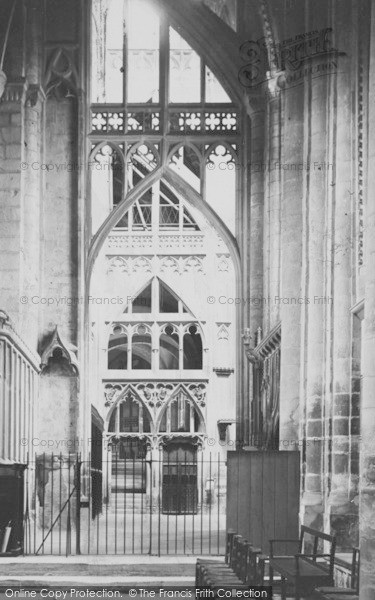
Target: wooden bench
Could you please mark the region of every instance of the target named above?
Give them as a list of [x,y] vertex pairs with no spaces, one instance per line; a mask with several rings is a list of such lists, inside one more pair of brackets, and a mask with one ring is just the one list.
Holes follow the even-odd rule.
[[[316,587],[327,586],[333,586],[334,563],[336,546],[336,537],[310,528],[302,525],[299,540],[292,540],[278,539],[270,540],[270,548],[269,567],[270,579],[269,584],[273,586],[273,580],[274,572],[279,573],[281,578],[281,590],[282,600],[286,600],[286,589],[287,585],[293,585],[295,592],[295,599],[300,600],[301,596],[312,593]],[[274,547],[276,543],[287,543],[298,544],[298,553],[288,556],[275,556],[274,551]],[[307,535],[312,538],[312,548],[310,552],[305,552]],[[321,553],[319,547],[325,544],[329,546],[329,553]]]
[[359,557],[360,555],[359,548],[355,547],[352,552],[351,570],[350,577],[350,587],[346,588],[342,587],[320,587],[316,588],[315,593],[317,597],[326,600],[341,600],[341,598],[345,598],[347,600],[359,599],[359,576],[360,562]]
[[221,560],[202,558],[198,558],[196,562],[196,571],[195,582],[197,587],[202,585],[206,574],[210,570],[218,570],[216,571],[231,569],[233,565],[235,551],[237,540],[242,536],[238,536],[234,531],[228,531],[226,539],[226,543],[225,558],[224,562]]
[[227,541],[227,548],[225,562],[221,561],[215,561],[211,559],[197,559],[196,568],[196,587],[203,587],[214,590],[220,587],[232,586],[238,589],[246,588],[250,585],[256,585],[256,561],[255,556],[261,552],[260,548],[255,548],[240,536],[233,534],[228,534]]

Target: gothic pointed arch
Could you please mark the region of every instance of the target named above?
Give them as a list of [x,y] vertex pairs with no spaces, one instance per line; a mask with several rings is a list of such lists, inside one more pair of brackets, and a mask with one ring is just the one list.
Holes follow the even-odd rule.
[[[203,383],[192,383],[187,385],[183,384],[177,385],[162,407],[155,421],[155,429],[159,434],[170,433],[190,433],[188,434],[200,433],[204,435],[206,432],[206,423],[204,413],[204,409],[206,401],[206,385]],[[190,413],[187,417],[187,412],[181,411],[181,406],[178,406],[178,409],[181,414],[180,419],[180,426],[175,429],[168,431],[168,425],[166,422],[164,431],[163,421],[166,421],[167,413],[170,409],[172,404],[180,401],[182,397],[184,405],[188,403],[195,413],[193,418]],[[192,431],[193,426],[192,422],[195,417],[194,429]],[[191,425],[187,422],[189,417],[191,420]],[[186,405],[182,408],[186,410]],[[186,431],[181,430],[186,429]]]
[[[246,180],[232,166],[241,164],[245,157],[246,132],[243,105],[235,70],[227,73],[206,43],[192,27],[190,12],[183,7],[180,21],[173,4],[162,0],[146,0],[158,10],[145,17],[143,0],[118,1],[117,7],[124,10],[124,20],[112,11],[112,45],[106,45],[105,28],[92,53],[101,79],[95,78],[91,98],[90,142],[98,149],[116,143],[125,158],[124,193],[120,202],[112,204],[88,243],[86,308],[90,317],[87,328],[94,327],[98,333],[89,350],[90,359],[99,365],[100,393],[91,385],[94,401],[110,410],[117,399],[119,408],[111,412],[111,436],[115,428],[119,436],[150,435],[135,429],[124,431],[120,421],[124,416],[138,424],[138,409],[129,403],[134,389],[152,416],[155,425],[153,444],[164,444],[167,439],[183,439],[191,443],[217,433],[217,417],[235,416],[235,401],[239,375],[238,354],[235,348],[239,310],[231,300],[225,308],[218,298],[224,289],[240,294],[240,254],[236,236],[241,215],[238,211],[239,197],[246,188]],[[218,203],[208,201],[207,161],[215,150],[219,163],[212,171],[209,184],[217,177],[218,196],[230,209],[231,220],[218,209]],[[218,176],[222,166],[234,184],[227,194]],[[96,294],[108,297],[108,306],[93,306],[91,299]],[[232,335],[219,336],[218,322],[227,324]],[[219,381],[215,373],[226,367],[229,374],[225,381]],[[215,20],[209,10],[198,11],[209,24]],[[122,48],[122,22],[127,24],[127,45]],[[100,12],[96,37],[107,14]],[[102,0],[94,0],[97,16]],[[218,29],[223,25],[227,35],[229,27],[219,20]],[[125,57],[127,69],[118,69]]]
[[[112,388],[109,383],[106,388],[106,394],[109,399],[107,403],[108,410],[105,421],[105,429],[107,433],[118,434],[141,434],[145,433],[152,434],[154,431],[154,421],[153,416],[144,400],[133,385],[129,384],[115,388],[116,392],[111,397]],[[125,403],[130,407],[132,402],[136,404],[143,410],[138,410],[135,414],[131,415],[128,423],[126,414],[120,415],[121,405]]]
[[238,245],[235,238],[226,225],[209,204],[203,201],[201,195],[184,181],[180,176],[171,169],[167,167],[159,167],[139,183],[138,187],[132,189],[124,199],[112,212],[94,235],[89,249],[86,273],[86,282],[89,287],[93,267],[96,259],[108,235],[129,209],[144,193],[151,188],[153,184],[164,177],[165,181],[181,196],[185,199],[187,203],[200,212],[218,231],[230,251],[236,269],[239,274],[240,270],[240,262]]

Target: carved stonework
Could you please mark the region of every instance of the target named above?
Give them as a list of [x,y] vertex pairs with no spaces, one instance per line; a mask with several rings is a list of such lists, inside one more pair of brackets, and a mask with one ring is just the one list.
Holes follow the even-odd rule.
[[151,235],[140,236],[140,235],[114,234],[110,234],[108,237],[108,247],[118,249],[135,249],[140,250],[148,248],[152,248],[153,240]]
[[182,235],[181,238],[181,246],[184,248],[203,248],[204,236],[202,235],[197,234],[195,235]]
[[166,404],[181,391],[194,403],[201,408],[204,408],[206,404],[206,394],[207,384],[203,382],[198,383],[162,382],[156,382],[140,383],[106,383],[104,387],[105,405],[108,408],[115,404],[118,399],[126,396],[127,393],[131,392],[135,398],[139,398],[150,410],[151,413],[155,415]]
[[58,327],[56,326],[53,334],[48,344],[44,350],[41,356],[41,369],[44,370],[48,365],[50,358],[59,358],[61,357],[66,359],[74,372],[78,374],[78,365],[77,358],[75,353],[76,349],[73,345],[69,344],[63,340],[58,331]]
[[175,258],[170,256],[165,256],[167,257],[162,258],[160,268],[161,272],[167,272],[172,273],[170,272],[178,273],[180,272],[180,268],[178,259]]
[[51,50],[47,65],[44,81],[44,88],[46,92],[46,97],[54,95],[56,99],[61,100],[68,97],[77,96],[78,92],[78,74],[75,65],[75,59],[72,52],[65,48],[59,47]]
[[206,406],[206,384],[201,383],[199,384],[191,384],[187,386],[189,390],[195,399],[198,405],[202,408]]
[[185,259],[184,260],[184,266],[183,268],[184,272],[197,272],[204,273],[203,265],[202,260],[200,257],[195,256],[191,256]]
[[178,235],[160,235],[159,238],[159,243],[161,248],[167,248],[178,247],[180,242],[180,236]]
[[143,257],[139,257],[133,260],[133,272],[136,273],[151,273],[152,271],[152,266],[151,261],[149,258]]
[[42,103],[46,99],[46,95],[43,89],[40,85],[36,84],[31,84],[27,90],[26,99],[26,107],[35,107],[38,103]]
[[[157,257],[155,266],[162,273],[175,273],[181,275],[187,272],[204,273],[204,256],[191,256],[163,256]],[[152,258],[149,256],[140,256],[136,257],[125,255],[107,256],[108,268],[108,273],[118,273],[130,275],[134,273],[152,273],[153,269],[152,264]]]
[[152,273],[152,267],[151,258],[142,256],[140,257],[118,256],[107,257],[108,265],[108,272],[123,273],[130,275],[133,273]]
[[225,341],[229,340],[229,331],[230,323],[217,323],[218,329],[217,336],[218,340],[225,340]]
[[108,263],[108,272],[110,273],[114,272],[115,273],[122,273],[131,274],[131,264],[130,266],[129,261],[126,257],[118,256],[113,257],[107,257]]
[[25,101],[26,97],[27,86],[25,78],[21,78],[17,81],[12,82],[8,81],[5,87],[4,92],[1,98],[1,102],[4,103],[10,102],[17,103],[22,103]]
[[230,255],[228,254],[219,254],[217,255],[218,265],[218,270],[221,272],[229,272],[230,262]]
[[[279,441],[279,413],[280,407],[279,392],[280,388],[281,326],[280,324],[274,328],[261,340],[261,331],[257,331],[257,337],[260,341],[254,350],[249,348],[249,352],[256,357],[256,361],[251,361],[253,364],[253,398],[254,416],[252,420],[251,427],[252,435],[256,436],[259,442],[261,439],[261,446],[265,449],[269,449],[278,447]],[[247,330],[245,331],[244,341],[250,342]]]
[[245,353],[247,358],[249,362],[256,365],[259,361],[259,356],[256,351],[254,347],[251,347],[251,343],[252,337],[250,334],[250,329],[246,328],[243,333],[242,336]]
[[123,390],[123,386],[119,385],[113,385],[110,384],[106,385],[104,390],[105,400],[105,406],[107,407],[111,407],[116,401]]
[[222,377],[229,377],[233,372],[234,374],[234,369],[232,368],[218,367],[214,367],[213,370],[215,372],[217,376]]
[[135,386],[145,403],[152,411],[156,412],[160,407],[164,405],[166,401],[170,398],[174,390],[173,384],[168,384],[158,383],[156,384],[150,383],[146,384],[139,384]]
[[180,433],[178,434],[174,433],[169,434],[162,434],[157,436],[155,440],[155,445],[158,449],[163,450],[164,446],[168,445],[169,443],[178,441],[183,443],[187,439],[190,445],[196,446],[198,449],[202,449],[204,442],[206,438],[206,434],[202,434],[196,433],[192,434],[190,433],[186,434]]

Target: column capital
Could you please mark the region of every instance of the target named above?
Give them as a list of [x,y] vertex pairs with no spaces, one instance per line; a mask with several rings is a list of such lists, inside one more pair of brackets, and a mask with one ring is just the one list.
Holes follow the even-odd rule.
[[28,85],[26,79],[20,77],[19,79],[12,81],[7,81],[1,101],[2,104],[7,103],[18,103],[23,104],[25,101],[27,89]]
[[45,92],[43,88],[40,84],[31,84],[28,88],[26,94],[26,98],[25,103],[27,107],[34,107],[38,104],[42,104],[46,100],[46,96]]

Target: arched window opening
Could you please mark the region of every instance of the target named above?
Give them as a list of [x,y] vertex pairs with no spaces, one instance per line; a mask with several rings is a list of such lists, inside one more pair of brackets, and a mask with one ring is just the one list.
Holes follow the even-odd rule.
[[199,56],[179,34],[171,27],[169,39],[170,47],[170,103],[183,103],[190,102],[195,103],[200,102],[201,96],[201,60]]
[[108,369],[127,369],[128,345],[128,339],[127,334],[123,332],[122,326],[116,326],[113,328],[113,332],[110,336],[108,347]]
[[160,369],[175,369],[175,370],[179,369],[179,336],[175,329],[172,325],[167,325],[164,329],[160,336],[159,363]]
[[132,302],[132,312],[138,314],[146,314],[151,313],[152,309],[152,284],[150,283]]
[[127,89],[129,103],[155,103],[159,101],[159,69],[160,19],[152,4],[144,0],[127,2],[126,24],[128,51],[128,66]]
[[230,98],[216,77],[210,69],[206,66],[205,73],[205,91],[206,95],[205,99],[207,103],[232,103]]
[[[166,183],[162,180],[157,182],[138,199],[134,202],[132,206],[116,225],[116,228],[125,228],[131,231],[153,231],[156,235],[160,231],[184,232],[185,231],[200,231],[200,228],[192,214],[192,210],[187,207],[180,197],[176,195]],[[147,173],[143,175],[138,172],[139,169],[133,169],[130,187],[133,187],[139,183]],[[156,219],[152,218],[155,214]],[[147,167],[143,167],[145,171]]]
[[130,434],[139,433],[148,433],[151,431],[150,418],[147,410],[131,391],[129,391],[124,399],[120,401],[113,411],[110,420],[108,429],[109,433],[123,434],[126,433]]
[[132,370],[150,370],[152,366],[152,346],[151,335],[145,326],[141,325],[137,329],[137,333],[134,333],[132,337],[132,346],[131,350],[132,356]]
[[149,189],[142,197],[134,203],[132,208],[133,214],[133,230],[150,230],[152,223],[152,194]]
[[132,148],[128,156],[127,164],[128,168],[128,187],[131,189],[146,177],[150,173],[154,170],[159,162],[155,146],[148,144],[139,144],[134,151]]
[[159,431],[162,433],[197,433],[201,431],[201,419],[193,403],[182,390],[172,399],[172,400],[167,407],[160,423]]
[[160,313],[179,313],[179,300],[174,293],[170,291],[164,283],[160,281],[159,284],[159,307]]
[[169,167],[177,173],[190,185],[199,193],[201,190],[201,160],[196,151],[189,146],[185,145],[186,146],[181,146],[170,156]]
[[[118,103],[123,101],[123,80],[121,72],[124,60],[123,50],[124,38],[124,27],[125,17],[123,0],[112,0],[108,2],[101,0],[95,0],[92,4],[92,63],[91,94],[93,102],[102,103]],[[109,30],[111,35],[106,35]]]
[[93,231],[97,230],[113,208],[117,206],[122,200],[124,196],[124,172],[123,161],[118,151],[106,143],[96,152],[90,165],[92,196],[92,225]]
[[203,361],[203,352],[202,339],[200,333],[195,325],[191,325],[188,329],[183,338],[183,368],[187,370],[194,369],[202,369]]
[[[125,370],[203,370],[203,347],[201,333],[196,322],[192,322],[194,316],[188,309],[180,298],[158,277],[154,277],[133,300],[125,310],[123,321],[115,323],[108,342],[108,352],[107,365],[110,370],[120,369]],[[136,315],[142,315],[142,322],[135,323]],[[168,314],[168,322],[165,321]]]
[[207,155],[206,168],[206,200],[227,226],[233,234],[235,233],[236,197],[237,166],[234,147],[232,151],[222,144],[218,144],[210,149]]

